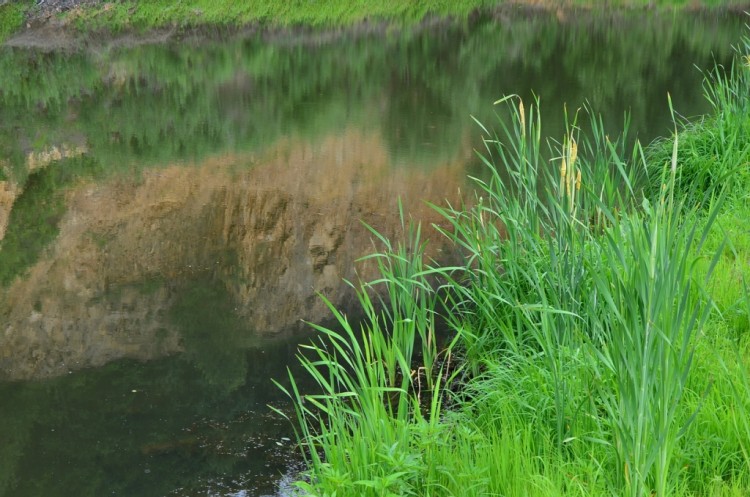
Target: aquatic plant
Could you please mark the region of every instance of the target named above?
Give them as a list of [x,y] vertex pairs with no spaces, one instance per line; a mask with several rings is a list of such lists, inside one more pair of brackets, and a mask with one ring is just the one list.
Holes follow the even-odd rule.
[[[355,333],[345,317],[332,307],[343,332],[318,327],[325,338],[300,359],[325,393],[304,396],[295,387],[288,394],[296,401],[301,438],[310,462],[310,480],[299,485],[310,495],[358,494],[373,495],[626,495],[632,497],[684,495],[738,495],[750,489],[750,432],[744,417],[750,404],[746,356],[728,362],[731,350],[715,327],[727,330],[727,322],[712,298],[711,275],[725,257],[725,237],[721,227],[726,189],[714,182],[703,191],[697,182],[682,182],[680,145],[706,129],[683,128],[672,137],[669,161],[650,164],[663,143],[627,149],[625,136],[610,141],[599,119],[587,109],[565,118],[565,135],[543,152],[540,114],[536,102],[527,109],[514,95],[497,102],[507,108],[511,119],[499,121],[500,135],[480,125],[484,134],[483,173],[474,178],[478,193],[462,206],[435,207],[450,224],[442,231],[463,255],[465,263],[447,268],[404,256],[420,250],[393,250],[391,242],[379,237],[388,250],[378,255],[387,297],[376,307],[366,284],[357,291],[366,318],[360,334]],[[402,340],[419,333],[401,334],[403,324],[433,320],[438,313],[449,323],[455,338],[448,351],[461,355],[465,373],[456,392],[446,390],[442,374],[436,374],[430,404],[422,408],[411,377],[414,345]],[[719,79],[720,92],[738,91],[741,79]],[[437,294],[424,277],[444,282]],[[740,202],[736,184],[730,184],[733,206]],[[726,110],[729,98],[716,102],[717,112]],[[727,365],[720,372],[709,366],[717,360]],[[742,122],[726,121],[734,133]],[[750,310],[746,292],[738,302]],[[443,398],[450,398],[450,409],[444,409]]]
[[[429,279],[429,271],[423,268],[424,246],[419,225],[405,224],[402,211],[402,227],[406,235],[405,242],[394,245],[373,229],[373,234],[383,243],[384,251],[368,257],[377,261],[381,278],[354,286],[360,305],[359,328],[326,300],[337,322],[337,327],[312,326],[322,334],[320,340],[304,347],[299,357],[304,368],[317,384],[319,392],[303,394],[290,374],[291,389],[281,388],[294,400],[305,454],[311,470],[311,484],[300,484],[311,493],[316,488],[335,494],[380,495],[412,495],[426,467],[424,455],[418,446],[438,437],[447,370],[437,365],[438,351],[435,334],[436,316],[434,312],[437,294]],[[418,341],[421,345],[421,354],[413,348]],[[380,303],[372,297],[384,295]]]

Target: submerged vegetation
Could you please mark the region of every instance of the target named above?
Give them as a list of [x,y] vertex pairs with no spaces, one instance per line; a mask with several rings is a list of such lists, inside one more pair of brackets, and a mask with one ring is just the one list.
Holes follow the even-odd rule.
[[[750,297],[746,283],[750,258],[748,181],[750,106],[750,40],[744,39],[738,64],[728,69],[718,68],[706,78],[706,93],[714,114],[698,123],[680,125],[671,137],[644,147],[626,138],[609,139],[599,118],[587,109],[566,117],[564,136],[544,147],[538,101],[526,106],[518,96],[501,99],[511,118],[500,122],[498,135],[483,127],[485,172],[475,178],[477,194],[464,205],[437,207],[451,227],[442,231],[463,255],[463,264],[447,267],[425,261],[419,226],[405,226],[403,243],[395,244],[381,238],[386,249],[373,256],[379,261],[382,279],[359,285],[357,292],[365,318],[358,328],[332,306],[339,328],[317,327],[323,336],[299,355],[306,372],[319,385],[319,392],[305,395],[292,381],[287,393],[296,403],[301,445],[309,466],[308,478],[298,483],[305,495],[420,496],[562,496],[738,496],[750,493],[750,356],[748,352]],[[449,346],[437,347],[435,328],[445,320],[453,338]],[[373,288],[389,298],[376,305]]]

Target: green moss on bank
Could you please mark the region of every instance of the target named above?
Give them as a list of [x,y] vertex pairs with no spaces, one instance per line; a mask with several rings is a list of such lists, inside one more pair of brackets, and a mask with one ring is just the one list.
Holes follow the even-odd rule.
[[0,42],[2,42],[22,27],[26,10],[28,6],[27,2],[18,1],[20,2],[10,2],[0,6]]

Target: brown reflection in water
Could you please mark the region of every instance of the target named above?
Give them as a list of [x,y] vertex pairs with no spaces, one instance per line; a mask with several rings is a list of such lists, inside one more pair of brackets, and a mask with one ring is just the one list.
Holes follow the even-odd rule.
[[[398,237],[399,226],[397,202],[401,197],[406,211],[426,225],[441,220],[422,200],[456,202],[470,155],[426,169],[393,167],[380,136],[350,130],[313,143],[292,138],[282,140],[262,155],[222,155],[196,165],[176,165],[146,171],[137,178],[119,178],[81,185],[66,193],[67,210],[57,240],[24,277],[10,286],[0,304],[0,374],[13,379],[55,375],[122,357],[148,359],[181,350],[179,332],[166,317],[178,290],[206,276],[222,281],[233,299],[236,310],[260,334],[275,334],[301,326],[300,320],[322,321],[329,313],[315,292],[323,292],[334,304],[348,308],[354,296],[341,279],[372,278],[374,262],[356,263],[357,259],[377,248],[362,219],[387,236]],[[434,231],[427,229],[430,255],[446,258],[448,249]]]

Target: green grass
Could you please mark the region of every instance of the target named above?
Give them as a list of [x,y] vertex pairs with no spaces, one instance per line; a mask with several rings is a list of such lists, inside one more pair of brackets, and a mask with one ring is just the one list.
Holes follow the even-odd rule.
[[[421,21],[428,16],[455,16],[464,18],[477,9],[489,8],[506,3],[500,0],[329,0],[324,2],[319,0],[298,0],[287,2],[276,0],[259,0],[252,2],[237,2],[230,0],[192,0],[185,2],[176,2],[168,0],[145,0],[136,2],[131,0],[122,2],[110,2],[96,7],[73,11],[65,16],[75,20],[78,27],[86,30],[107,28],[116,31],[124,29],[145,29],[163,27],[211,25],[240,25],[256,23],[274,26],[347,26],[368,21],[384,21],[411,24]],[[694,2],[683,0],[622,0],[608,3],[606,8],[642,8],[647,6],[665,8],[695,6]],[[564,6],[582,6],[597,9],[602,5],[592,0],[550,1],[545,4],[549,9]],[[740,0],[708,0],[699,4],[706,7],[722,7],[744,5]]]
[[[734,65],[728,68],[717,67],[705,76],[704,94],[714,110],[713,114],[693,123],[685,123],[679,135],[680,146],[677,151],[677,160],[680,166],[677,187],[679,192],[691,196],[686,201],[693,203],[701,202],[703,193],[721,185],[733,195],[744,195],[750,187],[750,101],[744,92],[750,85],[750,73],[741,48],[737,48],[739,52]],[[648,162],[657,174],[652,174],[651,195],[655,194],[661,187],[658,169],[664,164],[670,161],[675,137],[655,141],[648,149]]]
[[386,0],[370,1],[330,1],[324,2],[301,0],[290,2],[280,2],[276,0],[264,0],[249,2],[194,0],[187,2],[177,2],[161,0],[135,2],[129,1],[88,9],[82,13],[76,13],[78,26],[82,28],[109,28],[115,30],[128,28],[143,29],[166,26],[237,25],[256,23],[279,26],[299,25],[318,26],[345,26],[369,20],[401,21],[408,23],[418,22],[428,15],[446,16],[451,15],[466,16],[474,9],[495,4],[494,0],[425,1],[421,0],[403,1]]
[[0,6],[0,43],[4,42],[8,37],[22,27],[26,11],[30,2],[22,1],[15,2],[10,2]]
[[[127,0],[119,2],[102,2],[93,6],[77,7],[58,15],[84,31],[107,30],[112,31],[201,26],[238,26],[252,24],[278,27],[293,26],[332,27],[349,26],[371,21],[410,24],[418,23],[429,16],[466,18],[470,13],[511,2],[504,0],[298,0],[291,1],[259,0],[251,2],[238,2],[231,0],[193,0],[177,2],[173,0]],[[549,10],[563,7],[597,9],[631,9],[654,8],[667,9],[700,7],[707,8],[746,7],[748,3],[742,0],[703,0],[699,2],[684,0],[624,0],[608,1],[605,6],[594,0],[548,0],[540,3]],[[34,5],[26,1],[12,1],[0,7],[0,43],[23,26],[26,14]],[[532,5],[539,6],[539,2],[531,1]]]
[[[611,142],[593,112],[565,117],[565,135],[543,152],[537,104],[526,107],[516,96],[502,99],[511,120],[501,120],[497,135],[484,127],[486,175],[476,179],[477,195],[463,206],[435,207],[451,225],[444,233],[464,255],[464,264],[451,268],[425,262],[416,228],[408,231],[407,243],[395,246],[380,236],[385,250],[377,255],[383,276],[372,284],[362,283],[358,292],[366,320],[358,333],[334,307],[340,330],[317,327],[323,337],[300,359],[323,393],[303,395],[294,384],[288,394],[295,400],[301,429],[299,437],[309,463],[308,481],[298,483],[304,495],[394,495],[691,496],[736,496],[750,493],[750,354],[747,331],[750,300],[746,280],[750,250],[744,134],[750,91],[745,65],[716,73],[705,83],[715,116],[697,125],[684,125],[670,138],[645,147],[625,148],[626,138]],[[414,345],[428,338],[437,313],[448,321],[455,339],[445,350],[414,354]],[[389,297],[381,306],[373,305],[371,288],[383,284]],[[425,390],[419,371],[432,378],[432,387]],[[750,42],[745,38],[741,54],[750,53]]]

